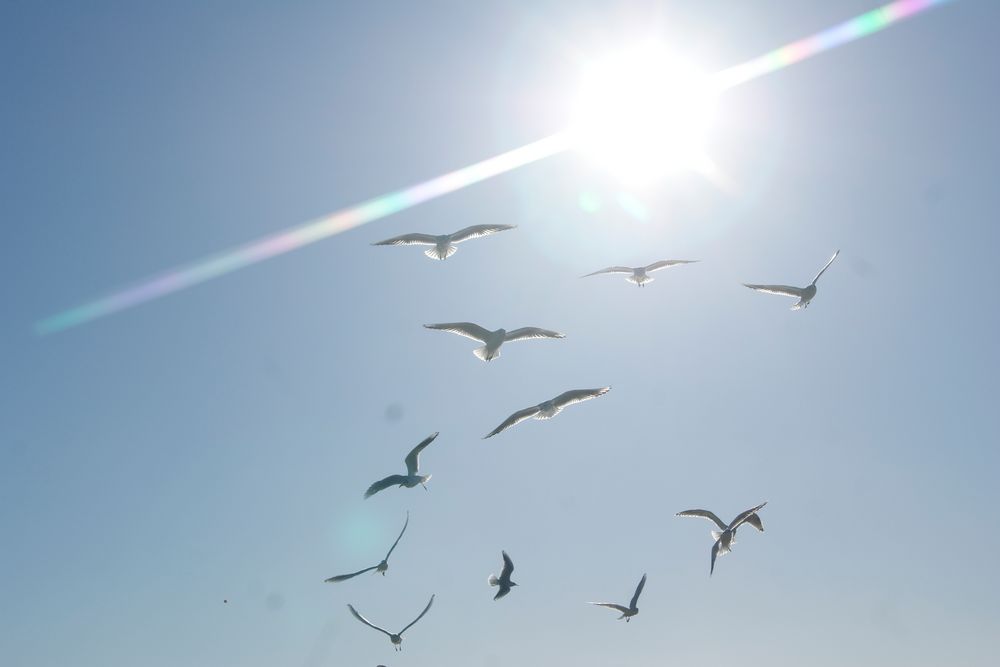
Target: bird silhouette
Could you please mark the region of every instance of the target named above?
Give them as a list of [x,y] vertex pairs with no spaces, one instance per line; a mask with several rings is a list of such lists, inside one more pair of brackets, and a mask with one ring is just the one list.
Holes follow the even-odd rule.
[[409,517],[409,512],[407,512],[405,523],[400,533],[382,561],[378,564],[349,574],[339,575],[326,579],[325,583],[335,583],[347,580],[366,572],[374,570],[384,576],[388,566],[388,560],[391,554],[396,547],[407,528]]
[[394,246],[405,245],[427,245],[432,247],[424,251],[425,255],[432,259],[445,260],[457,251],[456,244],[468,240],[490,235],[499,232],[516,228],[516,225],[478,225],[467,227],[451,234],[437,235],[418,233],[404,234],[371,244],[381,246],[390,245]]
[[637,606],[637,602],[646,582],[647,576],[644,574],[637,586],[628,607],[614,603],[600,602],[589,602],[589,604],[610,608],[618,611],[622,614],[617,620],[625,619],[628,623],[630,618],[638,614],[639,610]]
[[782,285],[743,284],[744,286],[756,291],[772,294],[793,297],[799,299],[797,303],[790,308],[796,310],[807,308],[812,299],[815,297],[817,290],[816,283],[820,277],[833,262],[839,254],[840,250],[838,249],[824,267],[819,272],[810,284],[804,288]]
[[407,475],[391,475],[373,483],[367,490],[364,495],[366,499],[378,492],[393,486],[412,488],[419,484],[426,490],[425,483],[431,479],[431,475],[418,475],[420,453],[425,448],[440,434],[436,431],[412,449],[405,459],[407,470]]

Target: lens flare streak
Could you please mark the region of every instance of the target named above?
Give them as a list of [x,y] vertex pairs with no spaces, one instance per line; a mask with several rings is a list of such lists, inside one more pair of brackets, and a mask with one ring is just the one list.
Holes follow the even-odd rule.
[[[398,191],[377,197],[357,205],[173,270],[118,292],[38,321],[35,325],[36,333],[43,335],[74,327],[184,289],[407,209],[419,204],[569,149],[573,144],[569,132],[560,132],[524,146]],[[715,81],[722,91],[797,63],[818,54],[885,29],[895,23],[953,0],[897,0],[848,20],[838,25],[715,74]]]
[[37,334],[47,334],[73,327],[201,283],[393,214],[516,168],[566,150],[570,143],[565,133],[558,133],[524,146],[396,192],[381,196],[329,215],[171,271],[121,291],[39,321],[35,327]]
[[952,0],[898,0],[864,13],[830,28],[772,51],[746,62],[719,72],[715,78],[720,89],[725,90],[800,62],[826,51],[878,32],[901,20],[914,16],[933,7],[945,4]]

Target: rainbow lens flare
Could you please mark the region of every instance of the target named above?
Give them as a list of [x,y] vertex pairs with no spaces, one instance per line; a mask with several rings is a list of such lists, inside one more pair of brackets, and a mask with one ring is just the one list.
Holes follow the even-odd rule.
[[34,328],[38,334],[48,334],[73,327],[198,284],[393,214],[568,149],[569,141],[566,133],[560,133],[401,190],[372,199],[360,204],[204,259],[189,265],[180,267],[131,287],[39,321]]
[[[196,285],[406,209],[569,149],[573,145],[567,132],[561,132],[510,151],[395,192],[384,195],[281,232],[172,270],[141,283],[38,321],[35,325],[36,333],[43,335],[68,329]],[[727,89],[802,61],[815,55],[880,31],[897,22],[952,0],[898,0],[867,12],[833,27],[717,73],[715,79],[720,89]]]
[[952,0],[899,0],[864,13],[828,29],[769,52],[744,63],[719,72],[715,77],[721,90],[730,88],[797,63],[826,51],[878,32],[901,20],[911,17],[936,6],[946,4]]

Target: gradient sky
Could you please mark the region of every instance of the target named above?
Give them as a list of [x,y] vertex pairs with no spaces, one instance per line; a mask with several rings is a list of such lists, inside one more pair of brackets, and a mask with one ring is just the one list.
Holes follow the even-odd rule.
[[[708,152],[737,187],[726,193],[692,173],[629,192],[576,154],[563,154],[180,294],[59,334],[37,337],[31,325],[43,317],[157,272],[540,138],[563,127],[582,59],[654,34],[707,71],[721,70],[872,8],[867,1],[550,2],[292,3],[2,3],[0,14],[0,218],[3,223],[0,418],[0,657],[9,665],[177,666],[374,665],[421,667],[535,665],[992,665],[1000,623],[997,551],[998,391],[997,205],[1000,5],[963,0],[725,93]],[[495,327],[540,326],[564,331],[567,339],[514,344],[488,366],[471,355],[472,341],[420,328],[423,323],[459,320]],[[370,242],[408,231],[444,232],[479,223],[516,223],[518,230],[464,245],[447,262],[430,262],[416,248],[371,248]],[[767,499],[763,535],[747,529],[710,579],[708,522],[673,517],[678,510],[705,506],[726,518]],[[611,393],[548,422],[528,422],[487,441],[479,439],[511,412],[569,389],[610,384]],[[391,490],[362,501],[368,483],[401,469],[407,450],[434,430],[442,433],[422,456],[431,490]],[[843,249],[807,312],[789,312],[790,300],[748,292],[740,282],[807,283],[837,247]],[[667,256],[703,262],[662,272],[642,291],[615,277],[577,278],[609,264],[642,264]],[[347,602],[386,627],[401,628],[433,594],[438,600],[395,655],[387,639],[350,618]],[[386,575],[324,585],[323,578],[377,563],[410,510],[412,520]],[[627,625],[586,600],[626,601],[643,571],[650,575],[637,618]],[[513,556],[519,588],[496,604],[485,578],[499,567],[501,548]]]

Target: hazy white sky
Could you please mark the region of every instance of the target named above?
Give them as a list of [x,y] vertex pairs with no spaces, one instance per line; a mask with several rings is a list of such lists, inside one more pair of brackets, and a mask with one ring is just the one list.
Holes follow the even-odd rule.
[[[11,665],[384,665],[419,667],[534,665],[992,665],[1000,578],[988,564],[997,546],[997,397],[996,190],[998,159],[995,4],[963,0],[725,94],[708,151],[737,187],[727,194],[693,173],[630,191],[577,155],[566,153],[198,288],[58,335],[35,337],[33,321],[139,278],[545,136],[565,123],[581,58],[654,34],[709,72],[727,67],[872,8],[863,1],[551,2],[332,3],[6,4],[0,10],[0,217],[3,221],[0,459],[0,562],[7,573],[0,613],[0,652]],[[471,342],[420,327],[457,319],[498,327],[540,326],[567,333],[566,340],[512,344],[490,365],[472,356]],[[415,248],[372,248],[370,242],[408,231],[444,232],[479,223],[514,223],[519,229],[465,245],[447,262],[430,262]],[[747,529],[709,579],[709,523],[672,515],[703,506],[727,518],[766,499],[763,535]],[[527,422],[486,441],[480,438],[510,413],[571,388],[605,386],[613,391],[547,422]],[[421,456],[430,491],[392,489],[362,501],[370,482],[397,471],[410,448],[434,430],[442,434]],[[789,312],[790,300],[749,292],[740,282],[807,283],[837,247],[843,249],[807,312]],[[642,291],[616,277],[577,278],[610,264],[639,265],[670,256],[702,262],[661,272]],[[413,619],[433,592],[436,604],[394,654],[387,639],[350,618],[346,603],[394,630]],[[367,575],[333,586],[322,579],[379,562],[410,510],[412,520],[384,578]],[[585,600],[627,601],[642,572],[650,574],[637,617],[627,625]],[[501,548],[515,559],[518,588],[497,603],[485,578],[500,567]]]

